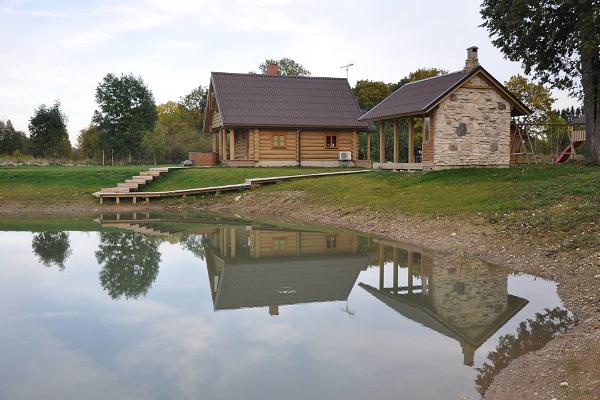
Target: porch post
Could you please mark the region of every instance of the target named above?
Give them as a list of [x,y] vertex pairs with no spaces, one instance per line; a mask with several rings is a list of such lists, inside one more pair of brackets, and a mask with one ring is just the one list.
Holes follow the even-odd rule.
[[380,138],[380,162],[381,164],[385,163],[385,131],[384,133],[385,124],[384,120],[380,120],[379,128]]
[[371,133],[369,130],[367,133],[367,152],[366,157],[367,161],[370,161],[371,159]]
[[217,136],[214,132],[211,136],[212,136],[212,152],[215,153],[217,152]]
[[408,274],[407,280],[408,292],[410,295],[413,291],[413,252],[409,250],[407,253],[407,262],[408,266],[407,270]]
[[398,120],[394,118],[393,125],[393,140],[394,138],[393,145],[393,162],[395,163],[399,163],[399,147],[400,141],[399,137]]
[[229,131],[230,151],[230,160],[235,160],[235,139],[234,134],[235,136],[235,131],[236,130],[232,129]]
[[384,289],[384,284],[385,286],[384,279],[385,273],[384,269],[385,267],[385,263],[384,256],[385,258],[384,247],[380,242],[379,247],[379,259],[380,263],[379,278],[379,288],[380,290]]
[[413,163],[415,162],[414,151],[414,133],[415,128],[414,123],[414,117],[409,117],[408,120],[408,161],[409,163]]

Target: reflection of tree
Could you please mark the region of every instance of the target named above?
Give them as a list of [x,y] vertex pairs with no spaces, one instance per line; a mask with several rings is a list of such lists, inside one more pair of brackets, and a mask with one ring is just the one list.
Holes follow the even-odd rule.
[[99,264],[103,264],[103,268],[99,275],[101,283],[105,291],[114,299],[124,296],[128,298],[136,298],[140,295],[145,295],[156,278],[158,274],[161,256],[158,247],[161,241],[136,233],[113,233],[101,233],[99,249],[95,254]]
[[202,260],[204,260],[206,255],[206,247],[209,243],[209,239],[207,235],[193,234],[188,236],[182,240],[181,244],[184,249],[189,251],[197,257]]
[[34,235],[32,241],[32,249],[39,259],[45,266],[50,267],[55,264],[60,270],[64,270],[66,260],[71,254],[70,242],[68,233],[64,232],[42,232]]
[[567,310],[557,307],[553,309],[546,309],[544,314],[536,313],[536,317],[520,323],[516,336],[512,334],[508,334],[500,337],[499,343],[495,351],[490,352],[488,356],[488,361],[483,364],[481,368],[477,368],[478,375],[475,381],[479,393],[483,396],[494,378],[499,372],[507,366],[510,361],[532,351],[540,349],[555,336],[564,333],[578,322],[576,318],[570,315]]

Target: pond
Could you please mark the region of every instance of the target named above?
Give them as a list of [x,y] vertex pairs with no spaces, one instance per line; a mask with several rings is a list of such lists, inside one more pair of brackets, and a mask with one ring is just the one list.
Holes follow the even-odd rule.
[[102,215],[70,231],[57,230],[46,221],[27,224],[27,231],[6,227],[0,234],[0,398],[5,399],[356,399],[479,399],[498,372],[513,358],[539,347],[577,322],[557,297],[555,283],[527,275],[514,273],[473,258],[453,255],[357,233],[321,227],[288,226],[209,215],[179,216],[140,214]]

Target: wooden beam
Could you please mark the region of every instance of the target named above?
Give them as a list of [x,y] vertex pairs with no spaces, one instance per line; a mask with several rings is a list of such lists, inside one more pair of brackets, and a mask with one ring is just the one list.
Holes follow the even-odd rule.
[[379,133],[380,149],[379,151],[380,155],[379,159],[381,164],[385,163],[385,134],[384,127],[385,129],[385,124],[384,120],[380,120],[382,121],[379,121]]
[[301,162],[301,155],[300,134],[300,130],[297,130],[296,133],[296,160],[298,164],[299,166]]
[[229,159],[231,160],[235,160],[235,130],[233,129],[232,128],[229,132],[229,140],[230,152]]
[[414,121],[414,117],[409,117],[408,120],[408,162],[410,163],[414,163],[415,161],[414,150],[414,140],[415,130]]
[[385,263],[384,256],[385,256],[383,243],[382,245],[381,243],[379,246],[379,259],[380,263],[379,280],[379,288],[380,290],[384,288],[384,283],[385,285],[384,278],[384,272]]
[[395,163],[399,163],[399,147],[400,143],[399,132],[398,120],[396,118],[393,122],[393,153],[393,162]]
[[352,159],[353,161],[358,160],[358,132],[355,130],[354,129],[352,136]]
[[398,261],[398,250],[397,248],[393,248],[393,292],[394,294],[398,294],[398,266],[399,268]]
[[367,132],[367,152],[366,157],[367,161],[370,161],[371,159],[371,132]]
[[212,136],[212,152],[215,153],[217,152],[217,148],[218,146],[217,142],[218,140],[217,135],[213,133],[211,136]]
[[259,161],[260,159],[260,131],[259,129],[255,129],[255,136],[254,134],[255,140],[254,144],[255,146],[255,151],[254,153],[255,161]]
[[409,250],[407,255],[408,273],[408,278],[407,276],[408,284],[408,293],[412,293],[413,291],[413,252]]

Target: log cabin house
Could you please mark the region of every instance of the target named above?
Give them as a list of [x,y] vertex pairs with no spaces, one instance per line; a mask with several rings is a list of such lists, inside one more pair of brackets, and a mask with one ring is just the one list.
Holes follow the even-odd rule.
[[346,79],[317,77],[294,77],[278,75],[277,65],[270,64],[267,75],[212,72],[210,83],[203,132],[212,136],[213,153],[220,163],[232,166],[358,166],[358,133],[372,129],[369,121],[358,121],[362,113]]
[[[467,51],[467,60],[463,70],[405,84],[362,116],[358,120],[375,122],[379,124],[380,145],[380,160],[373,166],[386,169],[438,169],[479,166],[484,167],[508,167],[511,159],[511,117],[528,115],[532,112],[503,85],[478,63],[478,47],[469,47]],[[385,162],[385,125],[390,123],[393,127],[393,162]],[[415,119],[422,120],[422,162],[416,162],[415,151]],[[399,156],[401,123],[407,125],[408,158],[402,163]]]

